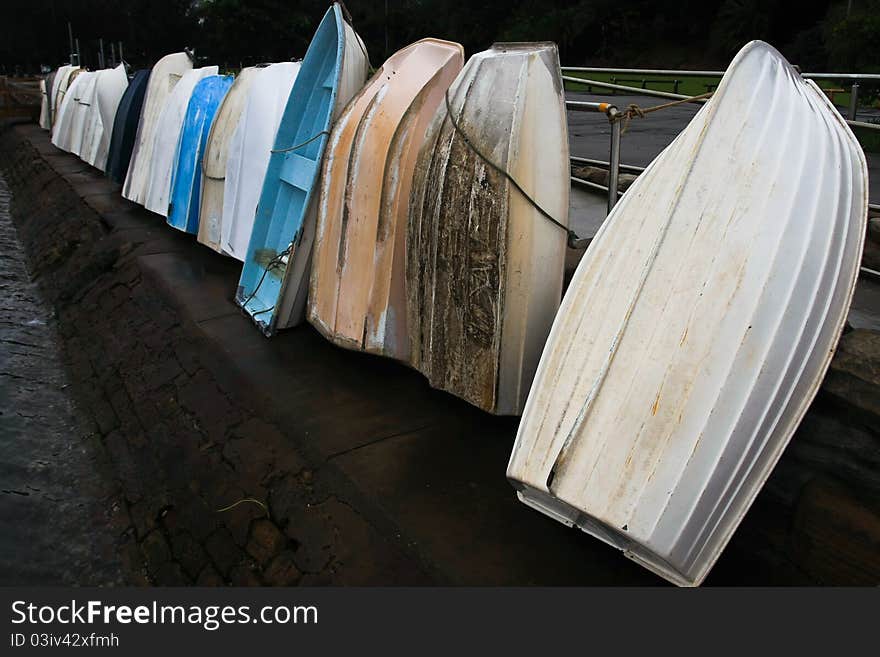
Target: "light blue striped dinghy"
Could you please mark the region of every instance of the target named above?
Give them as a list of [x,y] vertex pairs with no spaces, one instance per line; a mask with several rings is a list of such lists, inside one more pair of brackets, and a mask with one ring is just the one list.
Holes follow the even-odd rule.
[[317,186],[323,154],[332,123],[347,103],[364,84],[368,71],[368,61],[364,45],[351,26],[345,21],[339,3],[334,3],[322,20],[310,44],[288,100],[278,131],[266,174],[235,300],[251,317],[265,334],[271,335],[278,329],[296,325],[304,320],[312,246],[315,232],[317,194],[313,193]]

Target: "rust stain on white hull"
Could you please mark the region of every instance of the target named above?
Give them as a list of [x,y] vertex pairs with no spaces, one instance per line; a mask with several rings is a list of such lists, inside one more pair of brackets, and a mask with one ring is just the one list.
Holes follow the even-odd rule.
[[507,472],[522,501],[567,524],[574,525],[615,546],[651,570],[679,585],[699,585],[716,561],[787,444],[821,382],[842,329],[857,276],[867,218],[867,170],[862,150],[841,117],[813,83],[803,80],[775,49],[762,42],[751,42],[736,56],[712,99],[628,191],[605,222],[576,271],[551,332],[519,429]]
[[426,38],[407,47],[390,57],[346,108],[333,128],[324,159],[309,297],[309,320],[324,336],[341,346],[408,361],[410,352],[406,321],[405,275],[405,242],[412,177],[416,158],[427,129],[447,89],[462,68],[464,56],[461,44]]
[[[433,386],[450,392],[487,411],[498,414],[520,414],[561,296],[567,232],[550,222],[499,173],[475,154],[450,122],[444,102],[439,109],[419,157],[413,186],[407,245],[407,302],[412,364],[423,372]],[[498,44],[472,57],[449,91],[450,103],[458,124],[485,155],[514,178],[538,205],[563,224],[568,222],[569,189],[567,124],[557,50],[553,43]]]

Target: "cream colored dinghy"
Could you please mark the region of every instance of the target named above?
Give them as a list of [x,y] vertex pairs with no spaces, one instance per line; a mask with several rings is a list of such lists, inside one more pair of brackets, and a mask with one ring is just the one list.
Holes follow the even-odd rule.
[[821,382],[843,327],[859,269],[867,212],[867,169],[862,149],[839,114],[813,83],[802,79],[774,48],[757,40],[744,47],[732,62],[713,97],[669,147],[642,174],[611,213],[577,269],[554,324],[521,422],[507,473],[524,502],[568,525],[574,525],[622,550],[644,566],[679,585],[699,585],[712,567],[786,446]]
[[[413,187],[407,242],[407,309],[413,365],[424,373],[432,386],[450,392],[487,411],[498,414],[520,414],[561,297],[567,230],[544,216],[536,205],[557,221],[567,226],[570,188],[566,115],[557,49],[553,43],[502,43],[472,57],[448,92],[454,122],[448,117],[446,104],[441,105],[419,156]],[[516,189],[505,174],[515,180],[528,197]],[[474,149],[493,163],[488,164]]]
[[67,89],[74,79],[74,71],[79,71],[78,67],[70,65],[66,65],[59,68],[53,81],[53,87],[51,97],[52,106],[51,115],[52,122],[51,133],[54,139],[55,128],[61,119],[59,115]]
[[81,158],[101,171],[105,170],[116,112],[120,101],[128,86],[128,77],[123,63],[112,69],[106,69],[98,72],[94,98],[94,102],[91,108],[90,127],[88,134],[88,145],[82,147]]
[[205,77],[218,74],[218,66],[207,66],[187,71],[176,85],[167,99],[156,124],[148,182],[144,198],[144,206],[149,210],[167,218],[173,169],[177,159],[177,146],[190,98],[197,83]]
[[202,165],[201,196],[198,241],[215,250],[220,252],[220,234],[227,163],[230,143],[242,113],[250,88],[260,69],[255,67],[249,67],[240,71],[233,84],[224,98],[211,126],[207,141]]
[[222,219],[220,229],[220,251],[243,262],[246,253],[258,203],[276,134],[292,88],[301,66],[300,62],[283,62],[273,64],[259,71],[252,85],[239,122],[234,132],[227,157],[226,176],[224,189]]
[[88,77],[87,73],[82,69],[74,69],[68,74],[67,84],[62,86],[56,123],[52,133],[51,143],[63,151],[70,152],[74,124],[78,110],[78,98]]
[[464,55],[461,44],[426,38],[399,51],[386,61],[362,91],[348,104],[332,131],[324,159],[309,297],[309,320],[327,339],[345,347],[408,361],[410,352],[406,321],[405,268],[405,242],[411,185],[415,162],[427,129],[448,88],[462,68]]
[[156,63],[151,73],[142,109],[129,167],[123,187],[122,194],[125,198],[143,205],[149,180],[150,165],[152,160],[152,150],[154,146],[156,125],[167,98],[184,73],[192,69],[192,61],[187,53],[181,52],[165,56]]

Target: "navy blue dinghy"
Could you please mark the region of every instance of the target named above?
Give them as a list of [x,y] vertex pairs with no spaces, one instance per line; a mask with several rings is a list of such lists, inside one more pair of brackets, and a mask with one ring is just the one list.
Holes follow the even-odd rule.
[[115,182],[122,184],[126,177],[133,149],[145,94],[150,74],[150,69],[143,69],[136,72],[118,105],[112,132],[106,169],[106,175]]

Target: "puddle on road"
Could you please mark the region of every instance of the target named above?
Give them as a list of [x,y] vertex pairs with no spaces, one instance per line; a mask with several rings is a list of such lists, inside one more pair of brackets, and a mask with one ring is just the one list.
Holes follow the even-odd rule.
[[0,173],[0,347],[0,528],[0,585],[26,584],[31,585],[103,585],[123,583],[110,522],[113,487],[103,483],[67,389],[67,381],[49,309],[41,300],[27,272],[24,255],[10,215],[12,196]]

